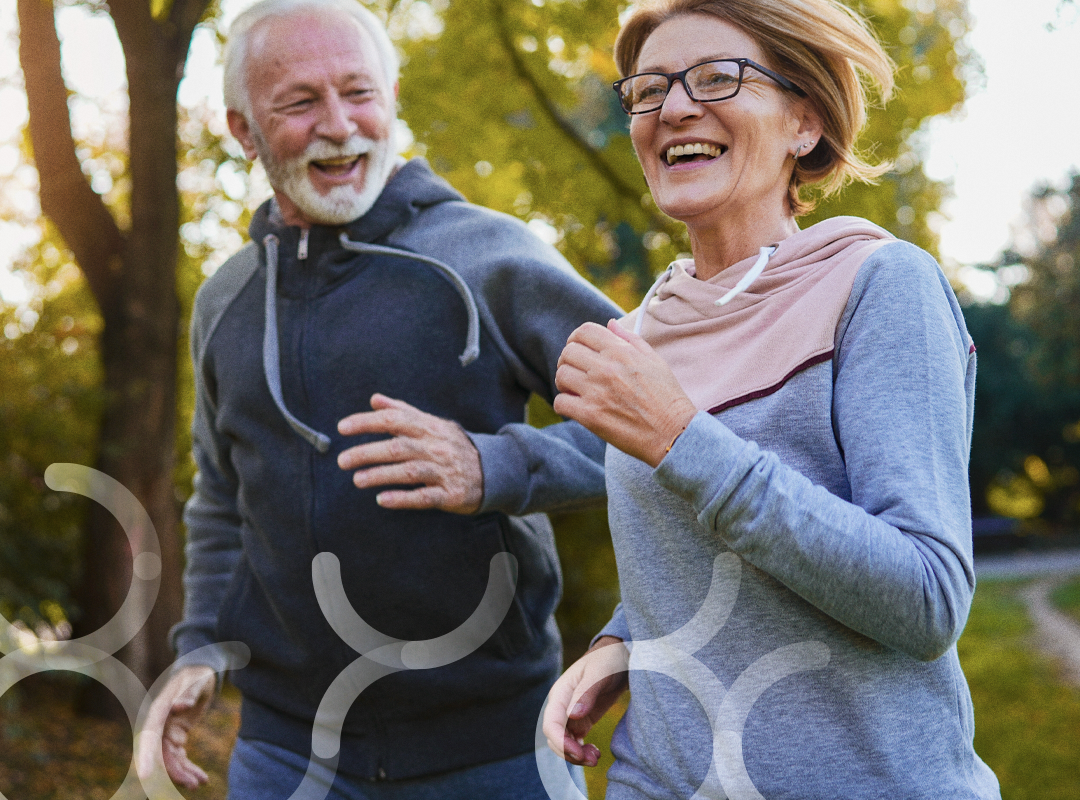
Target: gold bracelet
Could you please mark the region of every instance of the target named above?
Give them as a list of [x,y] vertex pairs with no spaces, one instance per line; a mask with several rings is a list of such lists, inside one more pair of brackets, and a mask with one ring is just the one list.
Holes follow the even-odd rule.
[[669,453],[677,440],[685,430],[687,426],[683,426],[683,427],[675,436],[668,445],[665,450],[665,454]]

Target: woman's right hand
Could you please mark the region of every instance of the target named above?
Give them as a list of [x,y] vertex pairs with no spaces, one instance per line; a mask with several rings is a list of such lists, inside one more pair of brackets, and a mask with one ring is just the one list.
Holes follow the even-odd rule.
[[596,745],[583,743],[584,738],[594,724],[600,720],[628,687],[629,650],[618,637],[604,636],[564,673],[550,690],[542,727],[550,748],[571,764],[593,767],[598,763],[600,752]]
[[643,338],[625,329],[614,319],[606,327],[586,322],[571,334],[558,362],[555,384],[560,393],[554,398],[554,410],[562,416],[573,419],[615,447],[655,468],[664,457],[675,437],[685,429],[697,410],[678,382],[670,367]]

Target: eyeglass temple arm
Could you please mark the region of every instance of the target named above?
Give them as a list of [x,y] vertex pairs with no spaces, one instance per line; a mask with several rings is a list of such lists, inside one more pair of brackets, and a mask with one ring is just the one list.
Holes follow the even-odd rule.
[[751,67],[771,78],[782,87],[796,94],[801,97],[806,97],[807,93],[793,82],[781,75],[749,59],[741,59],[742,63]]

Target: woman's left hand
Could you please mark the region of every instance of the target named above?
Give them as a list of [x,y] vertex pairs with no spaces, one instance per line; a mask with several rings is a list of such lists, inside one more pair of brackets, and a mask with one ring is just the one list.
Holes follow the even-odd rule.
[[561,415],[575,420],[620,450],[655,467],[661,462],[672,442],[686,426],[697,411],[668,366],[644,339],[626,330],[614,319],[605,328],[595,323],[585,323],[572,333],[559,359],[556,376],[556,386],[561,393],[554,399],[554,410]]

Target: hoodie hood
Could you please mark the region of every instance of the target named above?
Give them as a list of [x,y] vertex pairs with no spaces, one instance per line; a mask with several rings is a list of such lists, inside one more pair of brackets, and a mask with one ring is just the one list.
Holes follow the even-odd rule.
[[696,279],[693,260],[674,261],[649,293],[643,305],[623,319],[624,326],[637,330],[668,362],[684,390],[699,409],[714,412],[773,393],[798,372],[832,357],[836,326],[846,306],[858,268],[879,246],[895,239],[886,230],[857,217],[835,217],[801,231],[754,257],[738,262],[707,281]]

